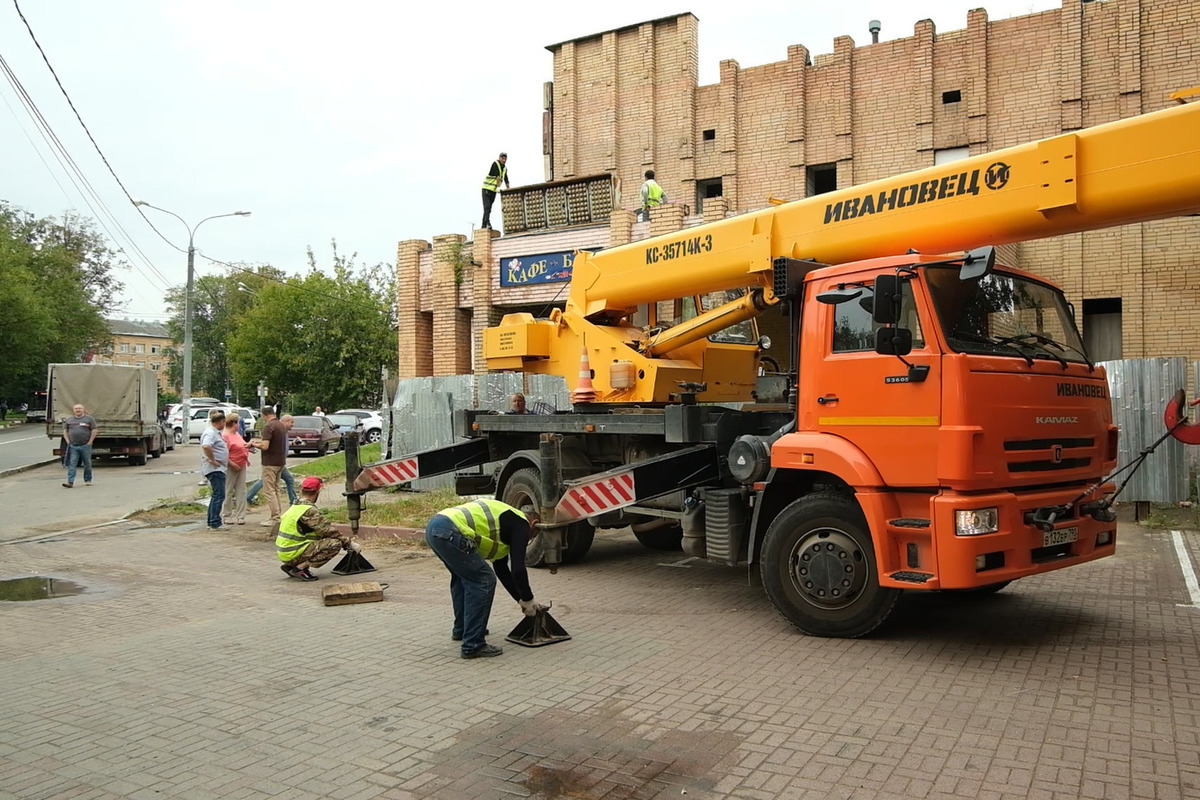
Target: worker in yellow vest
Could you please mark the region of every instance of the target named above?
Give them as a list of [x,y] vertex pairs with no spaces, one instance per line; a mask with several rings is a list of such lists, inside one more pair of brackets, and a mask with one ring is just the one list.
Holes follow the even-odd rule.
[[310,569],[321,567],[343,550],[361,552],[361,545],[349,537],[338,534],[316,505],[323,483],[319,477],[311,476],[302,480],[300,496],[295,503],[281,515],[276,542],[276,553],[281,563],[281,570],[294,579],[305,581],[313,581],[318,579]]
[[519,510],[498,500],[484,499],[469,502],[440,511],[430,520],[425,531],[426,541],[451,574],[450,588],[454,615],[452,639],[461,642],[461,656],[466,659],[499,656],[503,649],[485,642],[497,577],[528,617],[547,607],[535,602],[530,586],[525,559],[526,549],[536,523]]
[[501,182],[507,190],[510,186],[506,167],[507,157],[506,152],[501,152],[493,164],[484,180],[482,189],[483,211],[482,228],[490,229],[490,214]]
[[650,209],[661,205],[668,201],[662,188],[655,180],[655,171],[648,170],[643,174],[646,180],[641,187],[640,193],[642,202],[642,221],[648,221]]

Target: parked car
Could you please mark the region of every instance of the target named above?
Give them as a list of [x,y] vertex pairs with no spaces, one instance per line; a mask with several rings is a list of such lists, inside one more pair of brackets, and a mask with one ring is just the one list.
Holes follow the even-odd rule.
[[320,457],[331,451],[336,451],[342,448],[342,436],[327,417],[305,416],[294,416],[294,422],[290,434],[289,448],[293,453],[316,452]]
[[329,414],[325,417],[343,437],[343,447],[344,445],[344,438],[347,433],[356,432],[360,435],[360,441],[362,440],[364,431],[363,420],[358,415],[343,413]]
[[335,412],[335,415],[350,414],[357,416],[362,420],[363,426],[361,433],[366,443],[374,443],[380,441],[382,434],[383,420],[379,413],[364,409],[343,409]]

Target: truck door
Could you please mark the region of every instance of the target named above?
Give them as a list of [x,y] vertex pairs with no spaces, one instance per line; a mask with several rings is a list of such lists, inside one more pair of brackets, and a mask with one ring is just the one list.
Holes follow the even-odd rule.
[[[915,303],[912,281],[904,281],[900,325],[912,331],[913,351],[903,359],[913,365],[929,368],[923,382],[911,381],[909,368],[897,357],[875,353],[875,331],[881,326],[873,321],[870,311],[872,296],[868,288],[861,298],[836,305],[815,304],[817,329],[807,342],[819,357],[801,360],[801,372],[810,372],[812,393],[802,392],[802,416],[818,430],[850,440],[870,458],[889,486],[936,486],[937,442],[941,408],[940,356],[924,333],[931,318],[926,306]],[[839,281],[833,278],[815,286],[817,292],[836,288]],[[815,360],[816,370],[808,370]],[[806,325],[806,336],[813,329]]]

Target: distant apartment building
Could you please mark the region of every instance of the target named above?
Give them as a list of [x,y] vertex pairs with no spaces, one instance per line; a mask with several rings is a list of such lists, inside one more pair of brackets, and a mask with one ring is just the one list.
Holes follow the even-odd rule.
[[149,368],[157,373],[160,393],[171,390],[168,380],[168,348],[172,347],[173,341],[165,326],[155,323],[109,319],[108,323],[112,334],[112,346],[87,358],[92,363]]

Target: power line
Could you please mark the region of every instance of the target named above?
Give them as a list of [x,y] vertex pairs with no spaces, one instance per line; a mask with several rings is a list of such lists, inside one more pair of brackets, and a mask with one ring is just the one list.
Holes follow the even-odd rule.
[[[92,213],[97,222],[105,231],[113,242],[119,244],[121,238],[114,233],[88,196],[90,194],[125,235],[125,239],[142,259],[151,272],[158,276],[160,291],[169,281],[153,265],[128,234],[119,224],[69,153],[6,60],[0,55],[0,69],[16,93],[39,134],[82,199]],[[152,283],[158,283],[153,277],[145,272],[135,263],[130,264]],[[35,145],[35,151],[41,156]]]
[[140,207],[136,206],[134,199],[130,194],[111,165],[82,118],[54,69],[20,8],[18,0],[13,0],[15,9],[64,97],[108,170],[131,204],[135,204],[137,211],[146,223],[163,241],[180,252],[187,252],[172,242],[163,234],[157,228]]

